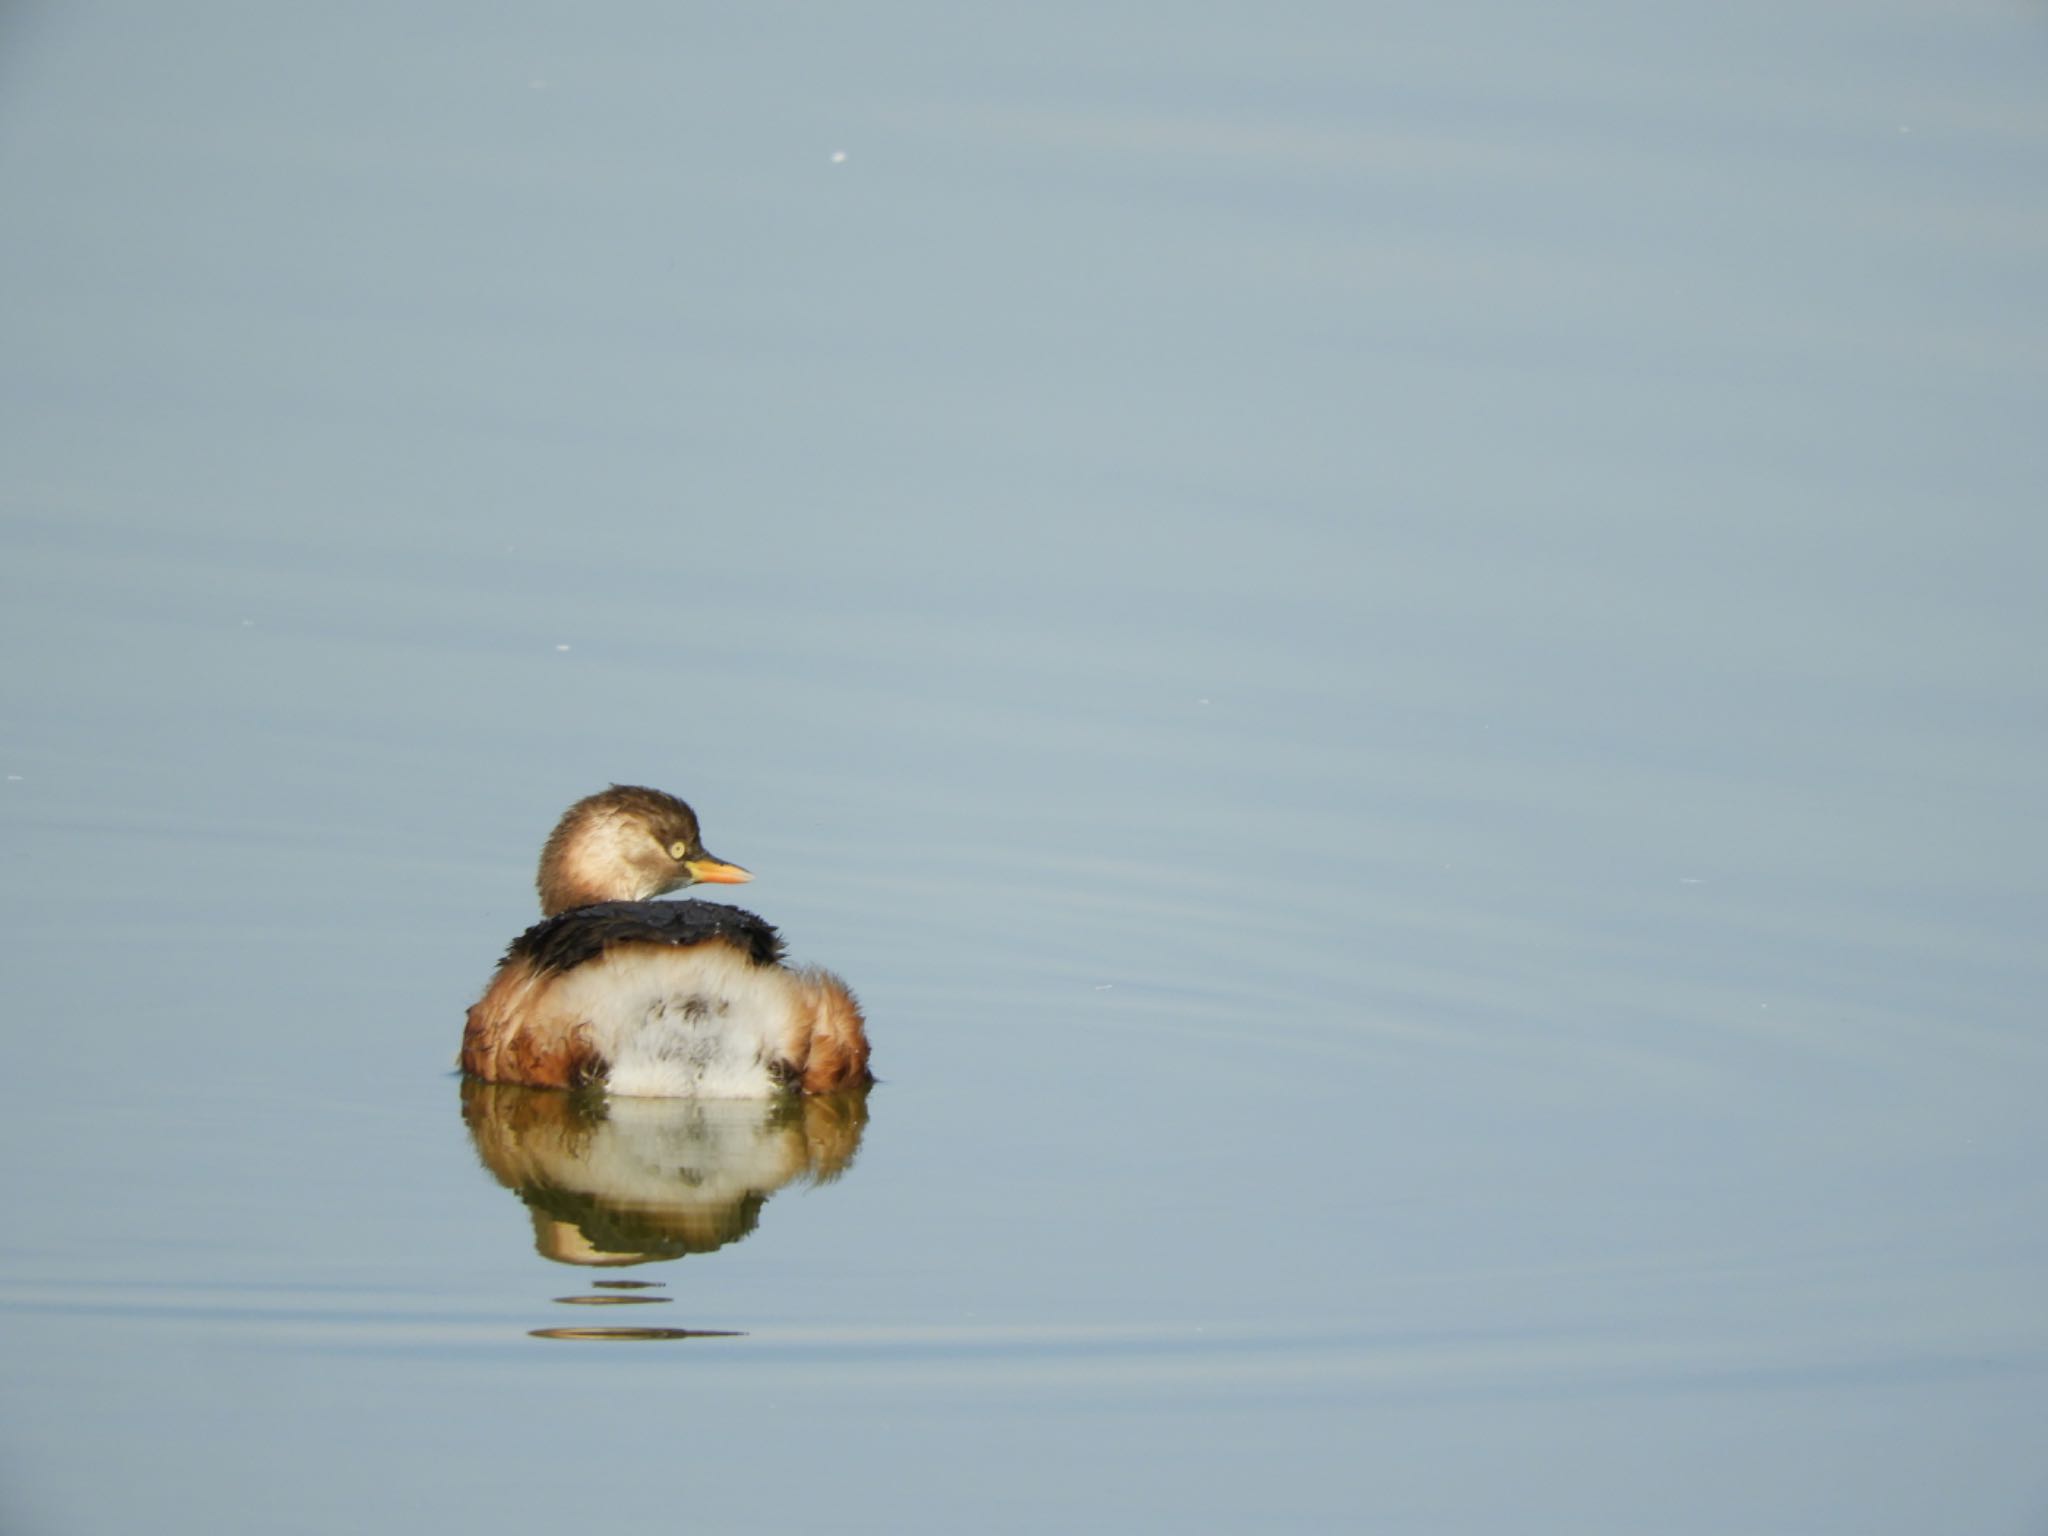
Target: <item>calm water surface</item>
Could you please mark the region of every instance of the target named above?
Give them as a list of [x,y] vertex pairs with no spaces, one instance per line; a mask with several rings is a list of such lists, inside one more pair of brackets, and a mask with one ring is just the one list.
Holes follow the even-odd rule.
[[[1751,5],[1674,13],[1585,1],[1562,8],[927,7],[300,12],[83,3],[0,16],[0,772],[9,1113],[0,1122],[0,1527],[11,1533],[495,1531],[680,1520],[700,1529],[2033,1533],[2048,1523],[2048,1090],[2042,485],[2048,484],[2048,30],[2020,5]],[[449,1069],[463,1010],[532,908],[531,861],[562,806],[613,779],[683,792],[798,956],[843,970],[867,1004],[884,1081],[866,1099],[795,1106],[622,1104],[462,1085]]]

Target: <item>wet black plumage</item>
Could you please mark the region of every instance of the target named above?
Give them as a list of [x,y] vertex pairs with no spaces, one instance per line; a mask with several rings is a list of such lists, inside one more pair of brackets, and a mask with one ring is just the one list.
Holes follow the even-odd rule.
[[784,955],[781,937],[773,926],[752,912],[718,903],[695,900],[665,901],[604,901],[574,908],[534,924],[511,943],[505,959],[525,958],[541,973],[567,971],[594,958],[613,945],[631,942],[685,946],[712,940],[730,941],[748,953],[757,964],[773,965]]

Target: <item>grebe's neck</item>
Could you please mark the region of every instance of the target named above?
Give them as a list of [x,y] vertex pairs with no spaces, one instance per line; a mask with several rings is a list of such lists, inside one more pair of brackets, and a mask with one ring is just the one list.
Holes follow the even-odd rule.
[[[552,916],[566,910],[599,902],[648,899],[672,887],[659,870],[647,867],[648,860],[636,860],[634,829],[607,823],[586,824],[569,830],[566,821],[544,847],[536,881],[543,916]],[[641,829],[636,840],[651,843],[651,838]]]

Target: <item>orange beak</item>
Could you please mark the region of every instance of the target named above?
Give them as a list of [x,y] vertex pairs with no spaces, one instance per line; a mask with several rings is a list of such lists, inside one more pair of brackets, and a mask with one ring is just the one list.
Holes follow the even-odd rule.
[[750,872],[739,866],[723,862],[708,855],[684,862],[683,867],[694,883],[717,884],[732,884],[747,883],[753,878]]

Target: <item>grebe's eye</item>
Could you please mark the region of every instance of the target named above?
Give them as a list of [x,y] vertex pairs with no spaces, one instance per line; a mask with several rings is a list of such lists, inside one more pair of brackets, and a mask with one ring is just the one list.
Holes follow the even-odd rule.
[[687,843],[679,841],[670,845],[668,851],[671,857],[678,862],[684,861],[688,856],[689,851]]

